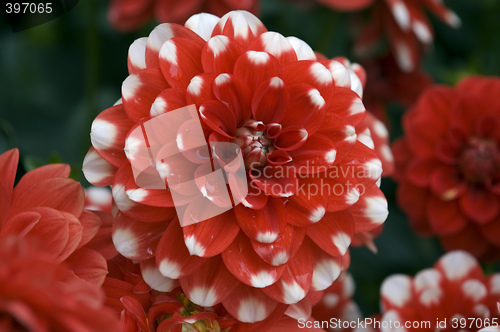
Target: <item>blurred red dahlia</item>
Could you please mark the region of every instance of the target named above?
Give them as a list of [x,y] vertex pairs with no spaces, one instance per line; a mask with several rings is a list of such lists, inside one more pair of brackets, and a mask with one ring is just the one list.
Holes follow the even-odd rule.
[[434,86],[426,90],[416,104],[405,116],[403,120],[405,136],[394,144],[393,151],[396,161],[396,177],[399,183],[398,192],[398,201],[409,216],[412,224],[418,232],[424,235],[437,234],[446,250],[463,249],[482,259],[498,259],[500,251],[500,139],[498,131],[500,120],[500,104],[496,97],[500,91],[500,78],[466,78],[454,89],[442,86]]
[[[499,325],[500,318],[497,308],[497,303],[500,298],[500,273],[485,277],[480,265],[471,255],[463,251],[455,251],[446,254],[431,268],[421,271],[414,278],[404,275],[394,275],[387,278],[381,286],[381,297],[382,315],[380,321],[382,327],[392,321],[393,328],[398,321],[402,328],[398,331],[477,331],[486,326]],[[418,327],[404,328],[407,322],[421,325]],[[395,329],[381,328],[380,331],[392,331]],[[425,327],[422,322],[429,322]],[[440,325],[436,326],[438,320]]]
[[[310,289],[323,290],[330,286],[347,263],[349,243],[356,234],[369,231],[382,224],[387,215],[387,201],[376,184],[381,174],[380,161],[372,150],[358,140],[355,128],[364,118],[365,110],[358,94],[351,90],[351,75],[339,61],[318,59],[310,47],[301,40],[268,31],[256,17],[246,11],[233,11],[219,19],[207,14],[194,15],[183,25],[163,24],[155,28],[148,38],[141,38],[131,45],[128,59],[130,76],[122,83],[122,102],[100,113],[92,125],[91,139],[93,146],[84,160],[84,171],[88,180],[96,185],[112,185],[113,198],[119,210],[113,226],[113,240],[119,252],[126,257],[138,261],[155,261],[149,268],[166,280],[178,280],[186,296],[197,305],[209,307],[222,303],[231,316],[242,322],[252,323],[264,320],[273,313],[279,317],[288,305],[311,307],[306,297]],[[198,223],[181,226],[176,214],[172,193],[178,189],[168,187],[165,177],[175,173],[180,183],[197,171],[196,167],[162,164],[163,160],[151,160],[152,167],[156,167],[167,189],[147,189],[138,186],[130,163],[136,160],[140,143],[131,133],[148,121],[191,104],[195,106],[201,117],[205,140],[211,143],[232,143],[242,154],[242,166],[245,170],[248,193],[240,204],[222,214]],[[182,145],[193,137],[180,127],[174,130],[175,145]],[[186,202],[189,217],[202,207]],[[205,196],[212,197],[211,189],[204,183]]]

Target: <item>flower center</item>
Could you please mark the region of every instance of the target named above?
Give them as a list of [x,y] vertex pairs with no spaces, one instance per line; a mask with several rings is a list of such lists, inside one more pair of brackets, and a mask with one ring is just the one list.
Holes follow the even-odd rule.
[[278,124],[266,125],[260,121],[252,120],[248,120],[244,125],[236,130],[235,137],[232,142],[236,144],[241,148],[243,155],[245,166],[247,170],[263,167],[267,164],[267,154],[275,150],[273,143],[273,139],[268,136],[276,137],[273,134],[274,131],[278,132],[282,127]]
[[470,138],[468,146],[463,151],[461,157],[460,166],[465,177],[470,183],[481,183],[493,177],[500,172],[500,151],[495,141],[482,139],[475,137],[471,139]]

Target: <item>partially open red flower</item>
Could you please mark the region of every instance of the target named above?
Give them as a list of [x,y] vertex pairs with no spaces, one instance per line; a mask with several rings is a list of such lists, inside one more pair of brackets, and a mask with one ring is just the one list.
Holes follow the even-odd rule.
[[[364,118],[365,110],[358,94],[351,90],[351,74],[339,61],[318,59],[309,46],[299,39],[268,31],[256,17],[245,11],[234,11],[219,19],[203,14],[191,17],[185,25],[163,24],[155,28],[148,38],[141,38],[131,45],[128,58],[130,76],[123,82],[121,102],[101,113],[93,123],[91,135],[93,146],[84,160],[84,171],[89,181],[97,185],[111,185],[115,203],[120,211],[115,218],[113,240],[119,252],[130,259],[141,261],[154,259],[157,270],[166,278],[178,280],[186,296],[197,305],[208,307],[221,303],[234,318],[249,323],[259,322],[291,305],[301,305],[310,289],[321,290],[329,287],[338,276],[348,255],[348,248],[355,234],[368,231],[380,225],[387,217],[387,201],[376,184],[381,174],[381,163],[374,152],[357,138],[356,127]],[[170,164],[154,158],[148,161],[157,171],[164,186],[169,175],[177,174],[177,183],[164,189],[148,189],[137,185],[132,165],[138,158],[142,142],[133,133],[147,122],[192,104],[200,115],[206,143],[232,143],[241,154],[245,178],[237,184],[248,187],[248,194],[233,209],[204,221],[189,224],[177,219],[173,195],[180,183],[200,170],[196,164]],[[182,128],[165,129],[165,135],[173,132],[175,138],[170,144],[185,146],[194,135]],[[185,200],[188,219],[204,208]],[[205,185],[200,190],[209,198],[213,189]],[[179,153],[186,161],[191,155]]]
[[394,144],[393,151],[396,161],[396,177],[399,182],[398,195],[399,204],[408,214],[415,229],[420,233],[426,235],[437,234],[446,250],[465,249],[477,257],[488,259],[499,259],[500,249],[500,138],[498,129],[500,125],[500,105],[497,96],[500,91],[500,78],[473,77],[465,79],[454,89],[442,86],[434,86],[426,90],[416,104],[405,116],[403,122],[405,136]]

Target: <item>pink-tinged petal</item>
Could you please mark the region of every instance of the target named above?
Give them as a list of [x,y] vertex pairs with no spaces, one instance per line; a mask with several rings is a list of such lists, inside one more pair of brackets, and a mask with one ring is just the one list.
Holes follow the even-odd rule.
[[233,138],[236,131],[236,121],[235,114],[222,103],[216,100],[209,100],[200,105],[199,111],[204,123],[213,130],[220,134],[229,138]]
[[456,200],[450,201],[444,201],[437,197],[432,195],[428,201],[427,212],[429,222],[435,233],[442,235],[450,235],[455,234],[465,228],[468,222],[467,218],[463,214],[460,210]]
[[333,256],[343,256],[347,251],[351,242],[355,229],[355,220],[349,211],[339,211],[341,212],[330,213],[326,213],[324,217],[318,223],[311,225],[307,228],[307,235],[312,240],[327,253]]
[[96,186],[107,186],[112,184],[114,180],[114,175],[117,169],[117,168],[101,157],[92,146],[87,153],[84,159],[82,169],[84,175],[87,180],[92,184]]
[[221,73],[232,73],[234,65],[239,56],[245,52],[243,48],[235,41],[223,35],[217,35],[210,39],[203,48],[201,56],[202,65],[205,73],[211,73],[217,75]]
[[454,167],[441,166],[433,170],[430,180],[431,187],[435,194],[437,194],[442,200],[446,201],[454,199],[460,196],[465,192],[467,187],[466,182],[462,180],[459,171]]
[[140,266],[141,270],[141,274],[145,282],[153,289],[160,292],[170,292],[174,289],[179,286],[179,285],[177,280],[168,278],[162,275],[156,265],[156,260],[153,258],[147,260],[141,261]]
[[448,253],[439,259],[439,260],[435,265],[435,269],[439,270],[448,281],[464,281],[468,279],[477,279],[482,280],[484,277],[481,267],[475,258],[468,252],[462,250],[458,250],[453,252]]
[[15,178],[19,157],[19,153],[18,149],[13,149],[0,154],[0,185],[3,185],[4,189],[5,189],[8,196],[12,194]]
[[256,120],[261,121],[265,124],[278,123],[282,120],[285,110],[286,102],[288,99],[288,93],[282,80],[278,77],[272,77],[259,84],[259,85],[253,95],[251,103],[252,114]]
[[163,44],[159,57],[161,70],[166,80],[172,87],[185,89],[189,84],[192,78],[203,71],[201,60],[201,53],[202,47],[196,42],[189,39],[174,37]]
[[478,223],[485,223],[490,221],[494,218],[498,216],[500,211],[499,201],[497,196],[487,191],[483,190],[479,190],[472,188],[468,188],[459,200],[461,209],[469,218]]
[[251,181],[253,181],[250,186],[256,186],[267,195],[274,197],[289,197],[296,193],[298,183],[295,174],[292,170],[284,169],[280,167],[278,168],[267,167],[261,170],[253,170],[250,174]]
[[482,236],[473,223],[469,223],[463,230],[456,234],[448,236],[441,236],[440,240],[445,251],[464,250],[468,252],[477,257],[480,257],[486,253],[489,249],[490,245]]
[[186,21],[184,25],[188,28],[196,33],[206,41],[210,39],[212,32],[216,24],[219,22],[220,18],[212,14],[206,13],[201,13],[193,15]]
[[273,143],[276,148],[286,151],[290,151],[295,150],[301,147],[307,140],[308,136],[308,132],[304,129],[286,129],[281,131],[275,139]]
[[[132,120],[133,122],[137,122],[144,117],[149,116],[151,107],[157,96],[162,91],[170,87],[159,69],[145,69],[135,74],[131,75],[126,78],[122,85],[122,94],[123,109],[130,120],[123,116],[119,117],[115,115],[116,120],[123,122]],[[103,127],[102,134],[105,134]],[[122,106],[116,105],[117,108]]]
[[240,229],[235,219],[234,211],[230,210],[222,214],[200,222],[183,227],[184,241],[191,255],[196,255],[202,257],[211,257],[219,254],[229,246],[236,237]]
[[311,302],[309,298],[305,298],[300,301],[300,302],[290,305],[286,311],[285,314],[290,317],[297,320],[301,319],[302,320],[306,320],[310,318],[312,313],[312,306]]
[[182,229],[180,225],[179,221],[176,217],[170,223],[165,232],[161,238],[156,251],[156,263],[161,274],[169,278],[174,279],[191,274],[201,267],[208,259],[195,256],[190,254],[184,242]]
[[348,121],[333,113],[326,113],[321,127],[317,134],[321,134],[326,136],[333,141],[336,147],[335,164],[340,163],[351,151],[357,141],[357,136],[355,128]]
[[149,114],[152,118],[153,117],[187,106],[186,101],[186,89],[181,89],[170,88],[162,91],[156,98],[151,107]]
[[310,85],[317,89],[328,106],[335,89],[333,78],[329,70],[322,64],[315,61],[305,60],[301,61],[295,62],[284,67],[282,76],[283,80],[287,86],[299,83],[302,83]]
[[192,78],[187,88],[186,93],[186,103],[189,105],[194,104],[198,109],[202,103],[207,100],[215,99],[212,86],[214,80],[216,76],[213,74],[209,74],[203,73],[197,75]]
[[50,164],[35,169],[25,174],[20,180],[17,184],[14,191],[14,195],[22,193],[22,192],[31,190],[31,187],[40,185],[42,182],[52,178],[68,178],[70,171],[70,166],[66,164]]
[[120,298],[120,300],[127,314],[132,315],[133,319],[138,326],[136,326],[142,330],[140,331],[148,331],[149,329],[147,323],[146,313],[145,312],[139,301],[134,298],[130,296],[124,296]]
[[101,287],[108,272],[106,261],[102,255],[92,249],[84,248],[80,248],[70,255],[64,262],[64,264],[69,266],[72,271],[80,278],[87,281],[92,284]]
[[77,217],[82,214],[84,203],[84,191],[80,184],[72,179],[66,178],[52,178],[48,175],[48,179],[41,181],[38,177],[44,174],[50,174],[51,169],[55,170],[59,168],[55,165],[53,169],[49,167],[34,174],[27,173],[19,183],[14,190],[10,214],[14,215],[20,212],[38,206],[49,207],[62,212],[67,212]]
[[377,186],[373,186],[368,189],[365,192],[359,199],[359,201],[349,208],[349,210],[355,221],[355,233],[369,231],[381,225],[386,219],[388,215],[388,207],[387,200],[381,190]]
[[337,149],[333,141],[327,136],[320,134],[316,134],[307,138],[306,142],[299,149],[289,152],[292,160],[287,166],[294,167],[296,173],[304,175],[307,174],[312,174],[327,171],[335,163],[336,159]]
[[179,279],[180,284],[187,297],[194,303],[203,307],[211,307],[219,303],[227,298],[240,283],[227,269],[219,255],[212,258],[195,272],[185,277]]
[[327,110],[327,113],[332,113],[337,115],[348,120],[352,126],[356,126],[365,118],[366,110],[362,101],[358,94],[349,88],[341,87],[336,87],[333,97],[335,101],[331,104]]
[[264,81],[272,77],[281,76],[281,71],[279,62],[271,55],[265,52],[248,51],[239,57],[234,66],[234,75],[240,79],[248,85],[252,91],[256,91],[257,87]]
[[219,22],[214,28],[212,35],[213,36],[221,34],[225,35],[239,43],[243,48],[247,48],[258,36],[267,31],[264,25],[257,17],[250,13],[245,11],[232,11],[221,17]]
[[270,316],[277,306],[277,302],[271,299],[260,290],[245,285],[241,285],[235,289],[230,296],[226,297],[222,303],[224,307],[229,313],[232,316],[242,323],[255,323],[263,320]]
[[290,304],[294,304],[304,299],[308,292],[312,282],[314,260],[311,252],[309,246],[301,246],[295,255],[289,260],[281,277],[276,283],[263,289],[264,293],[273,299],[281,303]]
[[[41,218],[41,216],[38,212],[28,211],[17,214],[13,217],[5,222],[0,229],[0,239],[5,239],[12,236],[22,238],[28,234]],[[0,186],[0,191],[2,188]]]
[[274,56],[282,66],[297,61],[297,56],[293,47],[289,41],[285,37],[278,33],[274,32],[264,32],[255,40],[250,47],[251,50],[260,51],[266,52]]
[[200,46],[204,44],[203,39],[194,32],[183,26],[176,24],[163,23],[155,27],[148,37],[146,48],[146,64],[148,68],[160,68],[160,62],[159,57],[160,51],[165,42],[174,37],[180,37],[192,40]]
[[87,244],[92,238],[96,235],[100,228],[102,223],[99,215],[89,210],[84,210],[79,218],[79,220],[83,228],[82,231],[82,237],[81,241],[78,245],[78,248],[80,248]]
[[318,90],[311,86],[306,84],[295,84],[288,87],[289,100],[284,118],[280,122],[283,128],[305,128],[310,136],[323,126],[323,120],[325,116],[325,109],[326,102]]
[[155,251],[161,236],[167,227],[167,223],[146,223],[135,220],[126,216],[125,214],[118,212],[113,223],[112,234],[112,240],[118,252],[122,255],[133,260],[144,260],[153,257]]
[[135,40],[130,46],[128,52],[128,57],[127,62],[129,74],[136,74],[141,70],[146,68],[146,46],[148,38],[147,37],[143,37]]
[[381,287],[381,300],[387,311],[393,308],[402,308],[409,304],[413,301],[412,282],[412,278],[408,276],[400,274],[395,274],[385,279]]
[[10,209],[11,201],[11,196],[7,191],[4,186],[0,182],[0,230],[4,227],[6,220],[7,222],[7,217]]
[[242,282],[250,286],[257,288],[263,288],[273,284],[281,277],[285,266],[283,265],[279,267],[272,266],[263,261],[254,251],[248,238],[242,233],[240,233],[230,246],[222,253],[222,257],[226,266],[231,273]]
[[319,291],[327,289],[339,276],[342,271],[343,267],[343,257],[333,257],[329,255],[317,246],[310,240],[306,238],[303,245],[310,245],[314,259],[314,266],[312,282],[311,286],[311,290],[315,291]]
[[251,114],[250,104],[251,98],[251,93],[250,89],[243,81],[231,74],[221,74],[214,79],[213,88],[213,92],[217,99],[224,104],[235,114],[237,126],[241,126],[246,121],[250,118]]
[[112,228],[114,220],[113,216],[107,212],[96,211],[92,212],[100,217],[101,223],[101,227],[97,233],[92,239],[85,247],[88,248],[93,249],[102,254],[107,261],[118,255],[118,253],[112,241]]
[[290,258],[294,256],[297,251],[300,247],[305,236],[305,228],[295,227],[287,224],[284,230],[274,242],[268,244],[255,241],[251,241],[252,246],[256,253],[267,263],[274,266],[279,266],[287,263]]
[[[269,202],[266,206],[258,210],[247,208],[242,205],[238,205],[234,207],[234,211],[238,224],[246,235],[252,240],[263,243],[273,243],[283,231],[287,222],[283,216],[278,213],[274,207],[273,201]],[[277,200],[277,204],[279,204],[279,200]]]

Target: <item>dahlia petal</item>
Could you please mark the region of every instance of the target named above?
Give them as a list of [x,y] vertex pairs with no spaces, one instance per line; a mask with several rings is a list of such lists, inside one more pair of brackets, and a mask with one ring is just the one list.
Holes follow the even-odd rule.
[[325,101],[318,90],[311,86],[306,84],[295,84],[288,87],[289,102],[287,108],[284,118],[279,123],[285,128],[304,128],[311,135],[321,128],[323,120],[325,116]]
[[126,311],[126,313],[133,316],[135,322],[142,331],[148,331],[149,329],[147,323],[146,313],[145,313],[144,309],[136,299],[130,296],[124,296],[119,299]]
[[186,21],[184,25],[189,29],[193,31],[206,41],[208,41],[216,24],[219,22],[220,18],[212,14],[206,13],[202,13],[193,15]]
[[114,175],[117,169],[117,168],[108,162],[98,154],[98,153],[92,146],[87,153],[84,159],[82,169],[84,175],[87,180],[92,184],[96,186],[107,186],[112,184],[114,179]]
[[321,134],[315,134],[312,136],[307,138],[307,140],[299,149],[289,152],[292,159],[287,165],[295,168],[295,172],[299,174],[312,174],[327,171],[334,163],[336,159],[337,148],[330,138]]
[[310,245],[312,249],[312,254],[315,259],[314,262],[314,267],[311,288],[314,291],[319,291],[324,290],[331,286],[334,281],[338,278],[343,268],[342,257],[333,257],[329,255],[308,239],[308,243],[304,243],[303,245]]
[[355,127],[350,124],[347,120],[335,114],[330,113],[326,113],[323,119],[322,127],[318,130],[317,134],[321,134],[326,136],[333,141],[336,147],[336,154],[335,163],[337,164],[343,160],[350,152],[356,143],[357,141],[357,136]]
[[156,250],[156,263],[162,275],[169,278],[174,279],[191,274],[207,261],[207,259],[191,255],[190,254],[184,242],[183,238],[182,229],[180,225],[179,220],[176,218],[172,220],[162,236]]
[[262,209],[267,203],[268,201],[269,196],[264,193],[260,188],[252,185],[251,184],[248,188],[248,193],[247,195],[241,203],[246,207],[256,210]]
[[466,190],[467,186],[465,182],[461,178],[459,171],[454,167],[447,167],[443,166],[433,170],[430,181],[431,187],[432,189],[441,199],[446,201],[454,199],[462,195]]
[[305,129],[286,129],[281,131],[275,139],[273,143],[276,148],[282,150],[286,151],[290,151],[295,150],[299,148],[307,141],[308,133]]
[[114,257],[118,255],[118,253],[116,250],[112,241],[112,227],[114,219],[112,215],[106,212],[94,211],[93,213],[98,215],[101,221],[101,227],[97,233],[92,239],[85,247],[88,248],[93,249],[102,254],[107,261]]
[[[309,298],[305,298],[300,301],[300,302],[290,305],[287,309],[285,313],[288,316],[296,320],[307,320],[311,317],[312,311],[312,306],[311,302]],[[310,330],[309,327],[308,330]]]
[[35,169],[30,171],[24,175],[16,186],[14,191],[14,195],[25,191],[29,191],[32,186],[38,185],[42,182],[47,180],[51,178],[68,178],[70,171],[70,166],[66,164],[50,164]]
[[157,266],[154,258],[149,259],[141,261],[140,266],[141,270],[141,274],[145,282],[153,289],[160,292],[170,292],[174,289],[179,286],[177,280],[171,279],[166,277],[161,274]]
[[260,83],[272,77],[281,76],[281,71],[279,62],[271,54],[264,52],[252,51],[248,51],[238,58],[234,66],[234,75],[240,79],[248,85],[252,91],[255,91]]
[[161,70],[166,80],[172,87],[185,89],[189,84],[192,78],[203,71],[201,60],[201,55],[202,47],[195,41],[186,38],[174,37],[164,43],[160,51],[159,57]]
[[483,279],[483,275],[482,268],[474,257],[466,251],[458,250],[459,251],[450,252],[439,259],[439,260],[434,267],[443,273],[444,277],[450,281],[463,281],[469,279]]
[[199,109],[200,114],[205,124],[218,133],[229,138],[233,138],[236,130],[236,121],[235,114],[222,103],[216,100],[208,100],[201,105]]
[[292,170],[267,167],[262,170],[254,170],[250,173],[250,177],[254,184],[256,184],[261,191],[267,195],[274,197],[289,197],[296,193],[298,185],[295,174]]
[[[128,117],[134,122],[140,121],[138,120],[149,115],[151,107],[157,96],[161,91],[170,87],[160,70],[155,68],[156,69],[145,69],[135,74],[128,76],[122,84],[122,96],[123,108]],[[119,117],[116,115],[116,120],[127,121],[125,116]],[[102,135],[106,134],[105,128],[102,128]],[[113,107],[120,108],[121,106],[117,105]],[[104,147],[106,147],[112,143],[110,142]]]
[[487,239],[488,241],[496,246],[500,246],[500,223],[498,217],[497,218],[487,223],[481,224],[479,225],[480,231],[483,237]]
[[99,230],[101,226],[101,220],[99,216],[95,213],[89,210],[84,210],[79,218],[79,220],[83,228],[82,231],[82,238],[79,244],[78,243],[78,248],[80,248],[87,244],[91,240],[92,240]]
[[316,180],[316,187],[321,188],[321,192],[328,194],[328,202],[326,211],[331,212],[340,211],[353,206],[359,201],[362,193],[367,188],[360,184],[357,180],[345,167],[339,167],[328,170],[328,172],[324,172],[319,179]]
[[246,48],[250,45],[252,41],[267,30],[261,21],[254,15],[246,11],[237,10],[239,11],[232,11],[223,16],[213,30],[212,35],[213,36],[221,34],[225,35],[232,39],[236,40],[242,47]]
[[469,223],[464,229],[457,233],[452,235],[446,236],[441,236],[440,240],[445,251],[464,250],[470,253],[476,257],[480,257],[488,251],[490,244],[483,238],[481,234],[475,226],[471,223]]
[[237,42],[223,35],[218,35],[209,39],[207,43],[203,48],[201,58],[203,69],[205,73],[212,73],[218,75],[221,73],[232,73],[235,62],[245,51]]
[[8,196],[12,194],[19,157],[19,153],[18,149],[13,149],[0,154],[0,185],[3,185],[4,189],[5,189]]
[[325,60],[320,62],[327,67],[332,74],[335,86],[345,87],[351,89],[351,76],[348,70],[341,62],[334,60]]
[[122,255],[133,260],[144,260],[152,257],[160,239],[167,226],[165,223],[144,223],[131,218],[120,212],[118,212],[113,223],[112,234],[112,240],[118,252]]
[[344,118],[349,121],[351,125],[356,126],[365,118],[366,110],[361,99],[357,93],[353,91],[349,88],[341,87],[336,87],[333,97],[335,100],[335,102],[331,104],[327,110],[327,114],[332,113]]
[[405,178],[409,180],[413,185],[421,187],[426,187],[432,184],[430,175],[439,165],[438,161],[433,158],[415,158],[408,163],[405,173]]
[[251,92],[248,86],[242,81],[234,75],[228,74],[221,74],[214,80],[213,87],[213,92],[217,99],[224,104],[235,114],[237,125],[241,126],[244,122],[250,118],[251,112],[250,106],[251,96]]
[[241,322],[248,323],[253,323],[261,321],[265,319],[272,314],[276,307],[277,303],[264,294],[262,291],[245,285],[240,285],[232,292],[231,296],[226,297],[222,303],[224,307],[229,313],[232,316]]
[[149,114],[152,117],[158,116],[158,115],[179,109],[180,108],[187,106],[186,101],[186,89],[178,89],[170,88],[164,90],[159,94],[158,94],[151,107]]
[[11,194],[8,193],[4,186],[0,182],[0,229],[2,229],[6,223],[11,203]]
[[250,47],[251,50],[260,51],[266,52],[274,56],[282,66],[287,64],[293,62],[297,61],[297,56],[293,47],[289,41],[285,37],[278,33],[269,31],[263,33],[255,40],[253,42]]
[[281,303],[290,304],[295,304],[304,299],[308,292],[312,282],[313,268],[313,258],[309,247],[302,245],[295,255],[289,260],[281,277],[277,282],[270,286],[263,289],[264,293],[273,299]]
[[311,85],[319,91],[321,96],[328,106],[335,89],[333,78],[329,70],[322,64],[315,61],[307,60],[303,60],[288,64],[288,65],[283,68],[283,75],[281,76],[286,85],[290,86],[294,84],[301,83]]
[[239,225],[243,231],[251,240],[263,243],[273,243],[283,231],[287,221],[280,215],[276,211],[273,206],[273,200],[260,210],[254,210],[240,205],[234,206],[234,212]]
[[297,56],[297,60],[316,60],[316,56],[313,50],[307,43],[302,40],[298,38],[293,36],[288,36],[290,37],[285,37],[292,46]]
[[193,77],[190,82],[187,88],[186,93],[186,104],[190,105],[194,103],[198,109],[202,103],[207,100],[215,99],[212,87],[213,82],[216,76],[213,74],[209,74],[203,73]]
[[229,211],[214,217],[195,224],[188,225],[183,227],[184,239],[185,244],[191,255],[196,255],[202,257],[211,257],[219,254],[229,246],[236,237],[240,229],[234,219],[235,217],[233,211]]
[[71,254],[64,262],[65,264],[69,266],[76,276],[91,283],[91,284],[101,287],[108,272],[106,261],[102,255],[92,249],[84,248],[80,248]]
[[240,283],[227,269],[222,260],[218,255],[217,257],[212,258],[195,272],[185,277],[179,279],[180,284],[187,297],[195,304],[205,307],[211,307],[226,299]]
[[348,249],[355,230],[355,220],[349,211],[339,211],[341,212],[330,213],[326,213],[322,219],[315,224],[311,225],[307,228],[307,235],[312,240],[327,253],[333,256],[343,256]]
[[382,301],[387,311],[395,307],[400,308],[404,307],[409,304],[412,300],[412,278],[405,275],[399,274],[395,274],[385,279],[381,287],[381,297]]
[[279,77],[272,77],[259,84],[256,92],[254,92],[251,103],[252,114],[256,120],[261,121],[265,124],[278,123],[283,117],[285,109],[285,103],[288,98],[287,91],[283,82]]
[[130,46],[128,52],[128,57],[127,62],[129,74],[136,74],[141,70],[146,68],[146,46],[148,38],[147,37],[143,37],[135,40]]
[[388,215],[388,206],[386,198],[380,189],[376,186],[371,186],[359,199],[359,201],[349,208],[349,210],[355,221],[355,232],[357,233],[371,230],[381,225],[386,219]]
[[305,236],[305,228],[293,227],[295,226],[287,225],[283,231],[275,241],[271,243],[263,243],[256,241],[251,241],[252,247],[262,260],[271,265],[276,266],[282,265],[288,262],[290,258],[294,256],[297,251],[300,247]]
[[188,39],[195,42],[201,47],[204,43],[203,39],[190,29],[177,24],[164,23],[159,25],[154,28],[148,37],[147,42],[145,55],[146,57],[146,64],[148,68],[160,68],[159,54],[164,43],[174,37],[180,37]]
[[343,171],[353,172],[356,179],[359,183],[361,185],[366,189],[375,184],[380,178],[383,171],[381,162],[376,155],[374,151],[358,141],[357,141],[349,154],[342,161],[342,165],[338,167]]
[[281,277],[285,266],[283,265],[278,267],[272,266],[263,261],[255,252],[252,247],[250,242],[246,236],[240,233],[230,246],[221,254],[226,266],[231,273],[242,282],[255,288],[263,288],[273,284]]
[[[41,216],[39,213],[31,211],[27,211],[15,215],[11,218],[5,221],[0,229],[0,238],[6,239],[7,238],[13,236],[20,238],[24,237],[27,233],[31,231],[41,218]],[[0,191],[2,188],[0,186]]]
[[460,207],[463,212],[470,218],[474,221],[478,223],[485,223],[490,221],[499,215],[500,209],[498,198],[497,196],[487,191],[470,188],[464,191],[466,192],[460,197]]
[[444,201],[432,194],[428,202],[427,211],[429,222],[435,233],[442,235],[452,235],[464,229],[468,222],[468,221],[460,210],[456,200],[450,201]]

